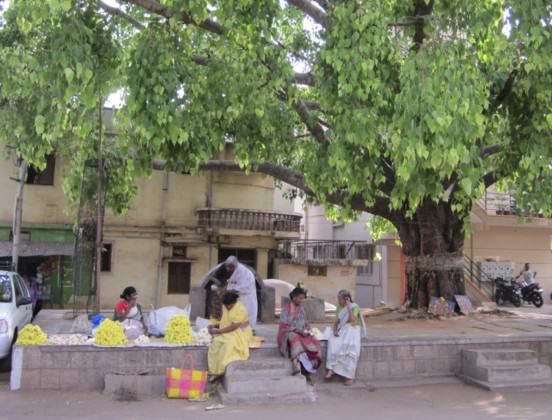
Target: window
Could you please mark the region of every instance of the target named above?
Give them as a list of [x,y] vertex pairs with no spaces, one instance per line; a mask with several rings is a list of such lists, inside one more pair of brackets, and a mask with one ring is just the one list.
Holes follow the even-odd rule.
[[103,244],[103,246],[101,256],[101,272],[111,272],[112,264],[112,244]]
[[309,265],[308,268],[308,276],[318,276],[323,277],[327,276],[327,267],[323,266]]
[[15,292],[16,300],[15,298],[16,303],[20,301],[20,299],[24,297],[25,295],[24,290],[21,283],[19,279],[19,277],[15,276],[13,278],[15,290]]
[[168,285],[167,294],[189,294],[190,290],[191,276],[191,263],[187,262],[169,262],[169,266]]
[[54,185],[55,165],[55,155],[46,155],[46,166],[43,170],[39,170],[33,166],[29,166],[27,170],[27,175],[26,184],[43,185]]
[[172,248],[172,256],[175,257],[185,258],[187,255],[187,246],[175,245]]
[[239,262],[249,266],[256,270],[256,260],[257,254],[255,249],[225,248],[220,248],[219,251],[219,255],[218,259],[220,263],[224,262],[229,256],[235,256],[238,258]]
[[369,277],[373,275],[373,264],[371,260],[367,266],[361,266],[357,267],[357,276],[362,277]]
[[[31,232],[29,231],[20,231],[20,240],[23,241],[30,241],[31,239]],[[12,241],[13,239],[13,231],[10,231],[10,233],[9,240]]]

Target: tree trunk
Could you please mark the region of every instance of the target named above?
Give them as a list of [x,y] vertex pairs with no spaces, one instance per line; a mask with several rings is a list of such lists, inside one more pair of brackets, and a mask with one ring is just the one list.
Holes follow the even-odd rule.
[[463,216],[453,212],[449,203],[443,202],[437,203],[427,200],[420,207],[412,219],[403,218],[396,223],[403,246],[403,251],[406,257],[407,301],[411,308],[422,308],[428,306],[432,297],[451,299],[455,295],[465,295],[463,253],[464,239]]
[[19,158],[19,163],[17,183],[16,201],[15,202],[13,223],[12,230],[12,270],[17,273],[18,267],[19,252],[20,242],[20,234],[22,221],[23,203],[23,194],[27,171],[27,165],[25,160]]

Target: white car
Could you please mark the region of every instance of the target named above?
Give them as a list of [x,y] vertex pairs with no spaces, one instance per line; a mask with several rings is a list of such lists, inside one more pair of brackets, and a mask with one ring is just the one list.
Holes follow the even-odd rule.
[[18,332],[27,324],[31,322],[32,316],[32,302],[30,294],[23,279],[16,273],[8,271],[0,271],[0,360],[3,368],[9,368],[11,360],[11,353],[12,347],[17,338]]

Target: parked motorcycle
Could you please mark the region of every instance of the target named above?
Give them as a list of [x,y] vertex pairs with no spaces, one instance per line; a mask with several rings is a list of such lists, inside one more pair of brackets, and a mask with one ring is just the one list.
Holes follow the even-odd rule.
[[528,303],[532,303],[535,307],[539,308],[544,304],[543,298],[543,294],[544,290],[540,286],[538,283],[531,283],[533,284],[523,286],[519,285],[522,300]]
[[495,279],[495,301],[497,305],[501,305],[508,301],[512,303],[516,307],[520,307],[522,302],[522,298],[521,291],[517,284],[511,282],[500,277]]

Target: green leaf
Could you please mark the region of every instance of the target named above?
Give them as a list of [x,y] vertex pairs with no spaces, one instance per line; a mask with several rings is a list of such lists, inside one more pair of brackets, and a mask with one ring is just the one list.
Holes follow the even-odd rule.
[[35,118],[35,129],[37,134],[40,135],[44,133],[45,125],[46,121],[45,117],[41,115],[37,115]]
[[68,83],[70,83],[72,82],[74,77],[74,73],[72,69],[68,68],[65,68],[64,71],[65,76]]

